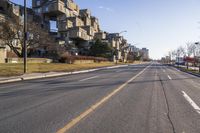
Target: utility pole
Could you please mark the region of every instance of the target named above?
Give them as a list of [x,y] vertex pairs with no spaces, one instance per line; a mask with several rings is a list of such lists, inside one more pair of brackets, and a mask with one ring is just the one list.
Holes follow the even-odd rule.
[[179,62],[180,64],[180,50],[176,51],[179,53],[177,53],[178,55],[178,68],[181,68],[179,66],[180,66]]
[[23,47],[23,53],[24,55],[23,54],[24,58],[24,74],[27,73],[27,13],[26,4],[26,0],[24,0],[24,40],[23,44],[24,42]]
[[198,57],[198,61],[199,71],[200,74],[200,57]]

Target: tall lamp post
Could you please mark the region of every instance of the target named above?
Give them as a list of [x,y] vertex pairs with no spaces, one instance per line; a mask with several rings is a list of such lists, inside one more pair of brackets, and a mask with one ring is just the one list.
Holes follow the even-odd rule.
[[24,40],[23,44],[24,42],[23,46],[23,50],[24,64],[24,73],[27,73],[27,11],[26,4],[26,0],[24,0]]
[[128,32],[125,30],[120,32],[119,31],[119,35],[123,33],[124,33]]

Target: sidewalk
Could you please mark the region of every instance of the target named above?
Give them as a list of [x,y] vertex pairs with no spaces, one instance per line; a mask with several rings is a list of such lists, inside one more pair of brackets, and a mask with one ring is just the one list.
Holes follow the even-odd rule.
[[[189,69],[195,70],[198,71],[199,69],[199,67],[190,67],[189,65]],[[187,66],[179,65],[179,67],[186,68],[187,68]],[[174,65],[177,67],[178,67],[178,65]]]
[[[189,67],[189,69],[191,69],[191,70],[187,70],[187,66],[179,65],[179,68],[178,68],[178,65],[175,65],[175,67],[178,70],[182,71],[182,72],[185,72],[192,75],[197,76],[197,77],[200,77],[200,74],[198,72],[199,71],[199,67]],[[194,72],[195,70],[196,72]],[[192,70],[192,71],[191,71]]]
[[[99,70],[107,69],[111,69],[116,68],[125,67],[129,65],[116,65],[118,66],[104,67],[98,68],[85,70],[70,72],[56,72],[40,73],[36,73],[26,74],[19,76],[4,77],[0,77],[0,84],[4,83],[8,83],[20,81],[35,79],[47,78],[54,77],[69,75],[76,74],[91,72]],[[136,63],[135,65],[137,65]]]

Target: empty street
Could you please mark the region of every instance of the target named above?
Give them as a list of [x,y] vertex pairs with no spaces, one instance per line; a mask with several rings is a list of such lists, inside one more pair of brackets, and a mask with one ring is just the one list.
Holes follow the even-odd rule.
[[41,79],[5,84],[0,84],[0,133],[62,133],[66,132],[73,133],[198,133],[200,130],[200,79],[191,75],[179,71],[172,67],[161,65],[157,63],[148,63],[150,64],[130,65],[125,67],[101,70],[93,72],[53,78]]

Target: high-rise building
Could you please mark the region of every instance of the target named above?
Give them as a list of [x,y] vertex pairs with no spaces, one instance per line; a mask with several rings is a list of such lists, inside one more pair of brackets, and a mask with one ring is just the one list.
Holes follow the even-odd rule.
[[149,60],[149,49],[145,48],[142,48],[141,51],[143,61],[144,60]]

